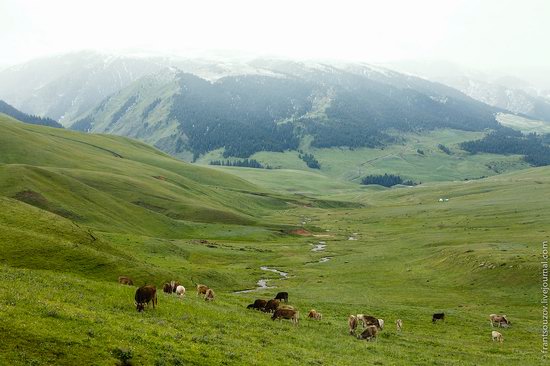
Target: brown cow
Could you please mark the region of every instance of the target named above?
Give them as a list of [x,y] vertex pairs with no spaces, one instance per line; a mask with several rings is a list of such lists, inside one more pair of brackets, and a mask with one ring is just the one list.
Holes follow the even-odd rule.
[[248,305],[247,308],[248,309],[253,308],[251,309],[262,310],[266,307],[267,301],[262,299],[256,299],[253,304]]
[[369,341],[374,338],[376,338],[378,332],[378,328],[374,325],[370,325],[366,327],[366,328],[361,334],[356,337],[359,339],[364,339],[368,341]]
[[348,319],[348,321],[349,331],[350,335],[354,335],[358,324],[358,320],[356,316],[354,315],[350,315]]
[[128,285],[132,286],[133,284],[133,280],[126,276],[119,276],[118,279],[119,284]]
[[213,290],[212,289],[208,289],[204,297],[205,301],[213,301],[215,297],[215,294]]
[[276,309],[272,316],[272,320],[281,319],[290,319],[295,326],[298,322],[298,319],[299,315],[298,311],[293,309]]
[[269,300],[263,310],[265,312],[272,312],[276,311],[280,304],[280,301],[276,299],[272,299],[270,300]]
[[490,317],[490,319],[492,327],[493,327],[496,325],[498,325],[498,327],[507,327],[511,324],[506,317],[506,315],[502,315],[492,314],[488,317]]
[[172,288],[170,283],[165,283],[163,286],[163,292],[166,293],[171,294],[172,292]]
[[367,328],[368,326],[373,325],[377,327],[379,329],[381,329],[381,326],[379,322],[379,319],[375,318],[375,317],[363,314],[358,314],[357,317],[358,320],[362,322],[363,328]]
[[197,296],[204,295],[205,295],[209,288],[208,286],[200,284],[197,284]]
[[310,318],[316,320],[321,320],[322,318],[322,314],[318,312],[314,309],[311,309],[308,314],[308,318]]
[[138,312],[143,311],[145,306],[152,302],[154,310],[156,303],[157,305],[156,287],[151,285],[146,285],[137,289],[135,295],[135,302],[136,308]]

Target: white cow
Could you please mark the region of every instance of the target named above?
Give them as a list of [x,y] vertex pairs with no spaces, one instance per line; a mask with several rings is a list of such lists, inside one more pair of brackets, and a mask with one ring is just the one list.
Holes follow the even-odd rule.
[[184,295],[185,295],[186,290],[184,286],[180,285],[176,287],[176,294],[180,297]]

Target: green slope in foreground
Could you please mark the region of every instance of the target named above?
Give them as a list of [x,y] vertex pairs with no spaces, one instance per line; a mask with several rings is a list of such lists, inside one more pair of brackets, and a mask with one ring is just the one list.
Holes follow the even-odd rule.
[[[0,365],[114,365],[126,355],[134,365],[260,365],[282,363],[289,365],[502,365],[545,365],[541,357],[541,241],[550,239],[550,207],[544,198],[550,196],[550,168],[536,168],[469,182],[432,183],[412,188],[396,188],[378,191],[342,189],[337,197],[362,205],[342,207],[258,191],[257,187],[221,173],[182,164],[131,140],[73,133],[64,136],[79,141],[65,145],[59,136],[51,136],[55,143],[38,145],[25,143],[34,134],[44,139],[50,129],[23,126],[3,120],[1,136],[24,136],[19,143],[6,148],[11,140],[2,137],[0,221]],[[201,202],[243,219],[237,224],[209,216],[210,222],[179,220],[129,202],[148,191],[142,187],[151,175],[162,175],[186,188],[199,207]],[[132,302],[135,288],[116,284],[118,275],[131,275],[139,285],[150,282],[158,287],[172,278],[181,281],[189,291],[183,299],[159,293],[159,307],[138,314]],[[291,304],[301,310],[299,325],[270,320],[268,315],[244,308],[256,298],[270,298],[278,291],[289,291]],[[386,320],[386,326],[376,342],[362,342],[348,335],[346,319],[350,313],[368,313]],[[512,322],[512,327],[500,330],[506,339],[501,345],[491,342],[488,314],[506,313]],[[209,304],[194,295],[193,284],[201,281],[216,290],[217,299]],[[287,236],[272,228],[302,225],[312,236]],[[260,277],[276,288],[249,293],[233,293],[254,286]],[[325,315],[320,322],[306,320],[306,313],[313,307]],[[443,311],[448,315],[445,323],[431,324],[431,313]],[[53,150],[69,150],[62,164],[53,160]],[[263,265],[290,273],[286,280],[275,273],[259,269]],[[93,193],[98,201],[104,193],[112,200],[98,205],[86,198]],[[94,149],[97,159],[78,159],[86,149]],[[123,159],[97,151],[97,146],[123,155]],[[404,330],[396,333],[394,320],[403,318]],[[327,243],[324,252],[310,250],[320,241]],[[233,203],[244,199],[243,206]]]

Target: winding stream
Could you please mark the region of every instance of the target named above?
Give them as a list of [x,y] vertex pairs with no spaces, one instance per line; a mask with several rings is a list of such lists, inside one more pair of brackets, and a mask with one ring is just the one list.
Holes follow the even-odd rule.
[[[253,289],[249,289],[237,291],[233,292],[236,294],[241,293],[247,293],[268,289],[276,288],[276,286],[269,286],[267,285],[268,279],[260,279],[257,283],[257,287]],[[288,277],[288,273],[280,271],[276,269],[265,266],[261,266],[260,269],[264,271],[268,271],[273,272],[278,274],[284,279]]]

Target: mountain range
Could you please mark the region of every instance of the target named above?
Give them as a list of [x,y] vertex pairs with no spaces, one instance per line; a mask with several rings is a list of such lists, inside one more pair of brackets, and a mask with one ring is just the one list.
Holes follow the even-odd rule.
[[[388,144],[398,143],[403,133],[428,131],[444,128],[466,131],[482,131],[501,128],[494,115],[521,110],[508,104],[487,100],[474,93],[419,77],[364,63],[302,62],[273,59],[225,60],[184,59],[171,57],[115,56],[89,52],[82,52],[33,61],[0,71],[0,98],[27,112],[56,119],[68,128],[86,132],[114,134],[140,139],[174,156],[191,162],[214,150],[221,150],[224,158],[247,158],[260,151],[281,151],[314,148],[344,147],[353,149],[363,147],[382,148]],[[531,114],[544,117],[546,105],[541,101]]]

